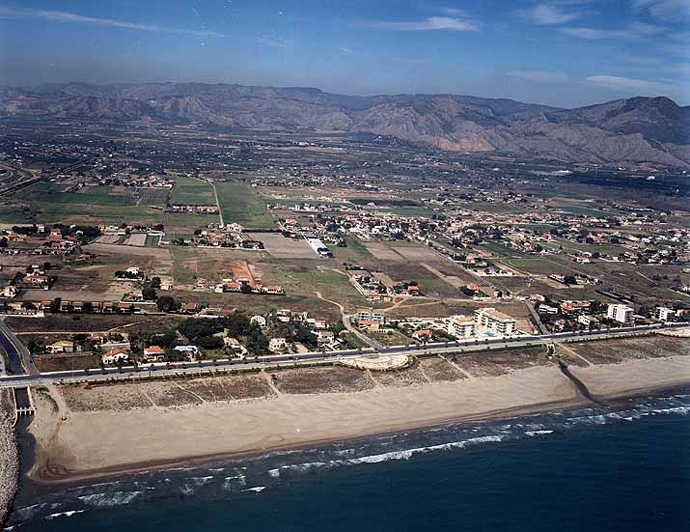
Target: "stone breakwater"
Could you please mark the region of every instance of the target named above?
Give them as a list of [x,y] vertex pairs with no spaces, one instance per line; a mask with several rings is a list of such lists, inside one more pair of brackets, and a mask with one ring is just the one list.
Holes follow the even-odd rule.
[[14,428],[14,414],[8,407],[8,403],[6,395],[12,392],[6,391],[0,391],[0,434],[0,529],[5,524],[18,486],[19,460]]

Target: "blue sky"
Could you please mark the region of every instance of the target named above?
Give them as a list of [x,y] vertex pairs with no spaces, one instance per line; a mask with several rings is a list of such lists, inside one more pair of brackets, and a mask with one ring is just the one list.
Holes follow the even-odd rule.
[[468,0],[464,1],[352,0],[251,1],[243,0],[83,0],[0,2],[0,84],[21,85],[68,81],[109,82],[193,81],[288,86],[310,86],[347,94],[411,93],[452,93],[511,98],[560,106],[575,106],[635,95],[667,95],[684,105],[690,104],[690,0]]

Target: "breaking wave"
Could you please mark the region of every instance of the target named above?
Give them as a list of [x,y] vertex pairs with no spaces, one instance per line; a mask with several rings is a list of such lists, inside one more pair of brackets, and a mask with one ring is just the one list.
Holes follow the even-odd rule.
[[68,488],[42,496],[40,503],[20,505],[12,516],[9,526],[19,530],[30,529],[32,522],[68,517],[78,520],[82,514],[90,515],[96,511],[106,511],[110,508],[190,497],[223,501],[231,498],[248,497],[296,480],[306,475],[324,474],[333,469],[377,467],[386,462],[433,458],[437,454],[460,452],[524,440],[558,438],[574,430],[597,430],[600,425],[625,424],[655,416],[688,416],[690,412],[690,395],[679,395],[667,397],[630,399],[614,408],[588,408],[531,415],[503,420],[467,423],[379,436],[367,439],[334,443],[313,449],[270,452],[257,458],[234,462],[217,463],[195,468],[174,468],[135,474],[113,481]]

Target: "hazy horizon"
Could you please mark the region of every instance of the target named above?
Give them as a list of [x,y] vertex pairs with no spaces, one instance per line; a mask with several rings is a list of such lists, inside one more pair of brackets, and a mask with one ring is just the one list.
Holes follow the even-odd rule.
[[667,96],[681,105],[689,105],[690,43],[690,3],[685,0],[592,0],[415,2],[408,0],[386,0],[372,5],[362,0],[338,2],[247,2],[219,1],[166,2],[155,0],[144,5],[132,0],[116,2],[75,0],[68,5],[52,0],[0,3],[0,84],[25,87],[51,83],[81,82],[105,84],[122,83],[191,82],[286,87],[315,87],[330,93],[367,96],[381,94],[456,94],[511,99],[560,107],[574,107],[634,96]]

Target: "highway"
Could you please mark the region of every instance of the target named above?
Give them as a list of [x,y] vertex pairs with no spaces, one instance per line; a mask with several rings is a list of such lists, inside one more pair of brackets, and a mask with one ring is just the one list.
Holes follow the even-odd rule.
[[522,335],[509,338],[501,338],[433,343],[422,346],[417,345],[384,347],[379,349],[369,348],[338,351],[313,352],[298,354],[257,357],[242,360],[238,359],[206,360],[182,363],[164,363],[116,368],[52,372],[41,374],[34,370],[28,374],[14,375],[0,377],[0,387],[23,387],[29,385],[45,385],[70,381],[91,382],[137,377],[211,374],[215,372],[224,372],[236,369],[242,370],[271,368],[280,365],[286,366],[303,362],[313,363],[328,362],[370,354],[405,354],[413,356],[429,356],[439,354],[470,352],[509,347],[530,347],[559,342],[567,342],[610,339],[648,333],[659,330],[689,329],[690,324],[668,324],[663,326],[659,325],[620,328],[596,332],[572,332],[541,335]]

